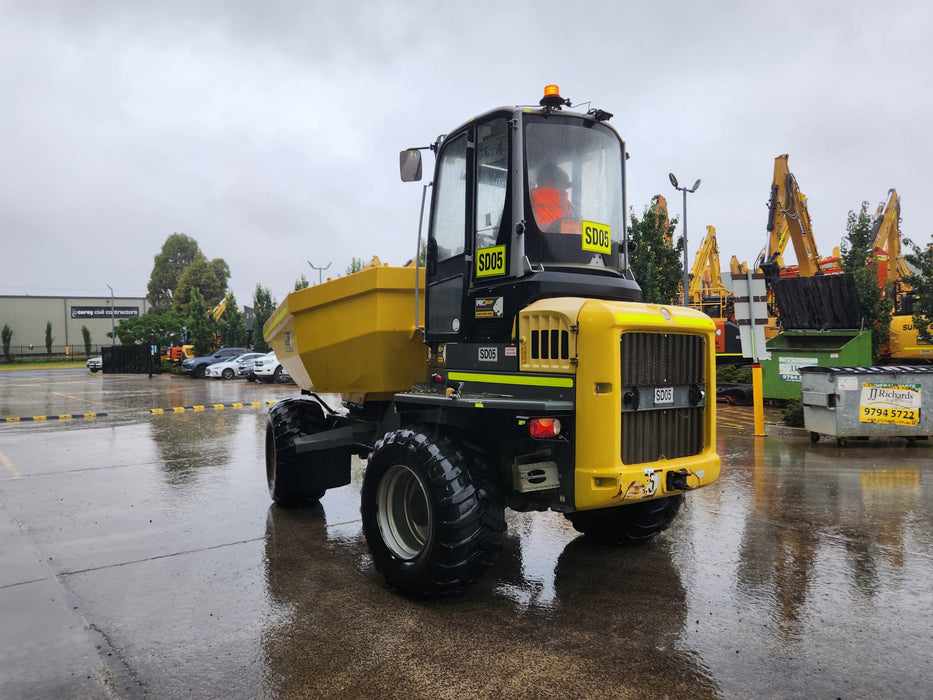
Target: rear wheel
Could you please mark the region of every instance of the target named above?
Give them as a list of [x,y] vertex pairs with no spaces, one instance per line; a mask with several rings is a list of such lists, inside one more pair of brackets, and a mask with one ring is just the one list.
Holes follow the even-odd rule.
[[459,592],[475,582],[492,565],[501,547],[505,526],[503,505],[485,476],[485,464],[479,455],[459,449],[451,439],[443,436],[432,437],[433,429],[402,429],[385,435],[375,446],[364,476],[361,507],[364,534],[376,568],[390,584],[410,595],[433,596]]
[[265,456],[267,483],[270,495],[276,504],[284,506],[294,505],[308,501],[318,501],[327,489],[315,489],[309,490],[302,488],[301,471],[303,466],[295,449],[295,438],[326,429],[327,423],[323,408],[315,402],[304,399],[285,399],[274,404],[270,409],[267,421],[265,444]]
[[565,514],[575,529],[593,540],[611,544],[621,544],[643,542],[651,539],[668,528],[675,518],[683,502],[683,494],[639,502],[635,504],[587,511],[577,511]]

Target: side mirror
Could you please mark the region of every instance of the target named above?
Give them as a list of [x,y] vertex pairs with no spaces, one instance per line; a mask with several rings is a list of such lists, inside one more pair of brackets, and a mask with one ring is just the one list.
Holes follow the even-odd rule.
[[416,149],[407,149],[400,152],[400,156],[399,160],[401,180],[404,182],[420,181],[422,177],[422,162],[420,150]]

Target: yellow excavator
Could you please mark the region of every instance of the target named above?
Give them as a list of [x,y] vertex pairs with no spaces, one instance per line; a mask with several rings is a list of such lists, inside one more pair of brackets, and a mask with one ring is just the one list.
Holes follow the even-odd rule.
[[662,194],[658,194],[652,197],[651,205],[652,210],[656,213],[658,221],[658,227],[665,232],[664,237],[667,244],[673,248],[673,238],[667,231],[669,223],[668,211],[666,198]]
[[911,272],[901,253],[900,200],[896,190],[892,188],[888,192],[888,200],[878,205],[873,223],[873,247],[878,266],[878,283],[882,288],[892,284],[894,297],[894,314],[891,321],[889,338],[881,353],[885,361],[900,361],[933,360],[933,346],[920,340],[913,319],[913,289],[902,280]]
[[[780,276],[796,276],[809,277],[822,272],[821,261],[813,236],[812,227],[805,196],[800,190],[795,177],[788,169],[788,153],[775,157],[773,178],[768,206],[769,212],[767,227],[769,238],[766,248],[762,250],[755,267],[772,280]],[[782,256],[789,240],[793,243],[797,259],[797,266],[785,266]]]
[[715,227],[708,225],[706,234],[697,250],[692,270],[688,293],[690,306],[705,313],[713,319],[716,326],[716,354],[718,362],[729,362],[742,361],[742,356],[739,329],[734,317],[733,298],[722,281],[719,254]]
[[719,252],[716,236],[716,231],[713,226],[707,225],[707,232],[696,253],[691,275],[689,290],[690,305],[701,310],[706,298],[713,297],[724,299],[729,295],[721,279]]
[[[806,196],[801,192],[794,175],[788,169],[788,153],[775,157],[771,192],[768,204],[769,212],[767,226],[769,236],[767,245],[761,252],[755,264],[755,270],[765,274],[769,300],[769,320],[765,328],[765,336],[771,339],[778,331],[777,316],[779,312],[774,305],[772,287],[775,279],[791,277],[808,277],[841,272],[838,248],[834,250],[834,257],[821,258],[814,239],[811,220],[807,209]],[[783,255],[789,240],[793,245],[797,260],[797,265],[785,265]],[[734,272],[740,264],[734,260],[731,265]]]

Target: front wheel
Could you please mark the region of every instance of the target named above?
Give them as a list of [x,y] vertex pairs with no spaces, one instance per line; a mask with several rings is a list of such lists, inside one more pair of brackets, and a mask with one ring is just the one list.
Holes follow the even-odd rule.
[[575,529],[593,540],[610,544],[623,544],[643,542],[651,539],[668,528],[675,518],[683,502],[683,494],[644,501],[628,505],[585,511],[577,511],[565,514]]
[[232,379],[235,375],[234,369],[229,368],[225,368],[222,372],[222,379]]
[[307,489],[303,484],[302,470],[306,468],[295,449],[295,438],[327,428],[327,422],[322,408],[315,402],[297,398],[279,401],[271,407],[268,415],[265,442],[265,455],[267,483],[270,495],[277,505],[292,506],[307,501],[318,501],[324,494],[326,489],[318,488]]
[[364,476],[361,505],[364,534],[376,568],[390,584],[407,594],[418,596],[434,596],[459,592],[478,580],[494,561],[501,547],[505,526],[503,505],[485,476],[485,464],[479,455],[461,450],[450,438],[432,435],[433,429],[401,429],[387,434],[375,446]]

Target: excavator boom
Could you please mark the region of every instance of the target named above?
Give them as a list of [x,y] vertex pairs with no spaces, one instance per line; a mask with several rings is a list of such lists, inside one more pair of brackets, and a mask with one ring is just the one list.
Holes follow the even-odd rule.
[[725,298],[729,294],[722,281],[721,276],[718,245],[716,239],[716,232],[714,226],[708,225],[707,232],[696,253],[689,289],[691,304],[696,308],[701,308],[705,296],[717,296]]
[[799,276],[808,277],[821,272],[820,259],[813,236],[811,222],[807,208],[805,196],[801,193],[795,177],[789,170],[787,153],[775,158],[773,179],[768,207],[769,211],[767,227],[769,234],[768,244],[757,265],[767,276],[776,277],[783,265],[783,254],[788,242],[792,241],[797,259]]

